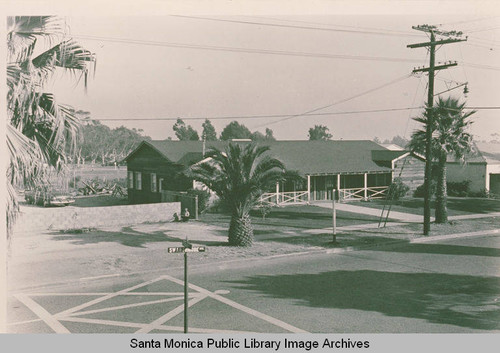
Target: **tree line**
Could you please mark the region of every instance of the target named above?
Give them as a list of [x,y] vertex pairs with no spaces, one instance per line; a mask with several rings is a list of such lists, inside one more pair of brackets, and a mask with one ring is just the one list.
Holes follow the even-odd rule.
[[[273,130],[266,128],[264,134],[258,131],[251,132],[245,125],[235,121],[233,121],[226,125],[218,137],[215,128],[209,119],[206,119],[202,125],[202,131],[201,135],[190,125],[188,125],[179,117],[173,127],[173,130],[178,140],[183,141],[200,141],[198,140],[213,141],[218,140],[227,141],[235,139],[248,139],[254,141],[274,141],[276,140],[273,134]],[[310,128],[308,134],[309,140],[330,140],[333,136],[325,125],[316,125],[312,128]]]

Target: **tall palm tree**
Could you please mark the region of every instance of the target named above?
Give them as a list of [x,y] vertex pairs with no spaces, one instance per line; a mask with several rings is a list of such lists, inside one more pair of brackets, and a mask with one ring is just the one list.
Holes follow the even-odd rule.
[[413,119],[423,124],[424,128],[413,133],[409,148],[414,151],[419,153],[424,154],[426,137],[425,127],[427,127],[429,114],[433,113],[432,126],[432,139],[431,148],[433,160],[437,162],[437,179],[436,190],[435,223],[445,223],[448,219],[446,206],[447,202],[446,179],[446,162],[448,155],[453,155],[455,159],[465,161],[465,156],[474,148],[472,136],[467,130],[472,123],[469,119],[476,111],[472,111],[464,112],[465,108],[465,103],[460,103],[458,99],[450,97],[444,99],[440,97],[437,101],[435,106],[431,108],[427,108],[422,117]]
[[70,107],[58,103],[53,94],[45,91],[44,87],[58,67],[70,72],[78,82],[83,76],[86,86],[89,69],[95,61],[94,55],[77,44],[73,40],[64,38],[64,26],[62,20],[51,16],[21,17],[7,17],[7,124],[6,135],[9,157],[9,163],[7,169],[7,223],[9,231],[19,210],[14,190],[14,185],[36,185],[40,183],[47,167],[58,167],[65,159],[65,148],[70,142],[74,144],[80,124],[78,118],[74,116]]
[[269,150],[269,146],[258,146],[254,144],[249,144],[243,147],[238,144],[229,144],[224,151],[212,148],[206,156],[212,158],[206,162],[191,167],[191,176],[196,180],[204,184],[216,193],[231,213],[231,219],[228,234],[229,245],[242,246],[251,246],[253,241],[253,229],[249,213],[256,204],[260,196],[271,188],[278,181],[282,179],[284,171],[284,166],[282,162],[265,154]]

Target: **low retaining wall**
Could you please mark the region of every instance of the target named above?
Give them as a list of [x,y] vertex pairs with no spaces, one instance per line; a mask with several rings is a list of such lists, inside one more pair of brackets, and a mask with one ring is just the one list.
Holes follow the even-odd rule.
[[180,202],[171,202],[169,203],[163,203],[132,205],[97,207],[75,207],[71,206],[58,208],[45,208],[30,206],[22,206],[20,216],[17,221],[15,227],[15,231],[40,230],[58,230],[88,228],[95,228],[109,226],[122,226],[151,222],[163,222],[172,221],[174,212],[180,213],[181,207]]

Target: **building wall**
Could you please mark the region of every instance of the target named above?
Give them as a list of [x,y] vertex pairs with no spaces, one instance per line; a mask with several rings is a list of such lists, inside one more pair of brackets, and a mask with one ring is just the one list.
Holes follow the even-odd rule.
[[470,163],[466,164],[454,163],[447,163],[447,182],[460,182],[470,180],[470,192],[479,192],[488,189],[489,185],[486,184],[486,179],[487,174],[486,169],[486,163]]
[[500,195],[500,163],[498,164],[488,164],[486,168],[486,180],[487,190],[496,195]]
[[[127,162],[127,171],[136,172],[141,172],[142,187],[140,191],[135,188],[135,174],[134,177],[134,188],[128,188],[128,196],[129,202],[135,204],[154,203],[161,202],[160,179],[162,179],[162,190],[184,191],[190,188],[192,184],[190,180],[180,177],[178,173],[185,168],[169,161],[151,147],[144,145],[141,149],[134,154]],[[151,190],[151,173],[156,174],[156,191]]]
[[425,167],[425,162],[413,156],[410,155],[406,157],[401,159],[394,162],[393,169],[393,178],[397,178],[401,173],[401,178],[403,183],[407,185],[410,189],[407,195],[412,195],[414,190],[419,186],[424,183]]
[[72,207],[74,206],[55,208],[29,207],[25,206],[21,208],[21,214],[19,219],[16,223],[15,231],[42,230],[61,230],[133,225],[148,222],[168,222],[173,220],[173,213],[180,212],[181,206],[180,202],[172,202],[170,203],[161,203],[142,205],[131,205],[100,207]]

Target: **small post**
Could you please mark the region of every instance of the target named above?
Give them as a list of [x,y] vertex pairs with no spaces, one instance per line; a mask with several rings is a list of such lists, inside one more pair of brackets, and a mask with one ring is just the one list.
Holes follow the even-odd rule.
[[188,333],[188,269],[187,252],[184,252],[184,333]]
[[333,230],[333,243],[336,243],[336,199],[337,193],[336,189],[333,189],[332,192],[332,212]]
[[195,195],[195,219],[198,220],[199,218],[198,214],[199,212],[198,199],[199,201],[198,195]]
[[310,185],[311,187],[310,180],[310,175],[307,175],[307,202],[309,205],[310,201],[310,195],[311,197],[310,190]]

